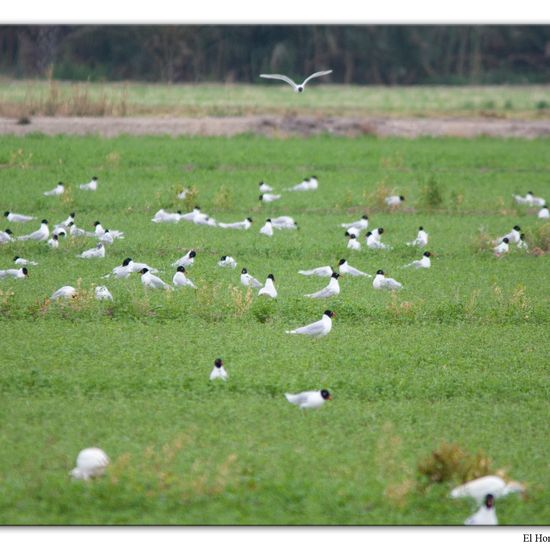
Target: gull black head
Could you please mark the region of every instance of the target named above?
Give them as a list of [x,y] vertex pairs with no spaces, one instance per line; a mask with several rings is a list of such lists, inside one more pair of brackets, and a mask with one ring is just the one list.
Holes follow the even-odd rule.
[[101,224],[99,223],[101,222],[97,221],[93,223],[94,227],[98,227],[97,226]]
[[223,255],[225,256],[221,256],[221,261],[225,261],[227,257],[228,256]]
[[15,256],[13,259],[14,263],[15,262],[20,258],[19,256]]
[[527,194],[527,195],[531,195],[532,197],[533,193],[532,191],[528,191]]
[[310,179],[310,180],[313,179],[317,179],[316,175],[312,175]]
[[399,196],[399,197],[401,201],[405,201],[405,197],[402,195]]
[[329,310],[325,310],[324,313],[324,315],[328,316],[330,318],[334,317],[334,315],[335,315],[333,311]]
[[215,361],[215,367],[220,368],[223,366],[223,362],[221,358],[217,358]]
[[520,235],[520,240],[524,241],[523,240],[525,239],[525,235],[526,234],[522,233]]
[[346,259],[340,259],[338,265],[343,265],[346,261]]
[[75,212],[71,212],[70,215],[70,217],[74,218],[76,214]]
[[60,183],[59,181],[57,185],[59,186],[59,185],[63,186],[64,185],[63,182],[60,181]]
[[265,222],[267,222],[271,223],[271,219],[269,218],[265,220],[267,221]]
[[491,494],[486,494],[484,502],[486,507],[490,509],[491,508],[494,506],[494,496]]
[[192,249],[189,253],[189,257],[194,258],[196,256],[196,252],[193,250]]
[[267,278],[272,280],[273,282],[274,280],[274,276],[273,274],[269,274],[267,277]]
[[201,210],[200,206],[196,205],[194,208],[194,210],[199,210],[199,211]]
[[431,255],[431,253],[427,251],[423,253],[423,256],[428,257],[432,256]]
[[362,219],[367,220],[368,220],[368,214],[367,216],[366,214],[362,216]]
[[346,230],[345,234],[344,235],[348,237],[350,236],[350,233]]
[[322,390],[321,391],[321,395],[324,400],[331,400],[332,398],[332,397],[329,391],[325,389],[324,389]]
[[378,270],[377,270],[376,274],[379,275],[384,275],[384,271],[380,269]]
[[251,224],[253,221],[251,217],[247,217],[246,220],[248,220]]
[[248,272],[246,268],[243,268],[241,272],[241,274],[247,274]]
[[53,234],[52,236],[53,240],[57,241],[59,237],[58,234]]
[[504,239],[503,237],[503,242],[505,243],[509,243],[509,240],[506,236]]
[[176,213],[181,215],[182,213],[182,211],[181,210],[177,210]]
[[4,214],[5,217],[8,217],[10,213],[9,211],[6,211]]
[[424,227],[423,229],[423,226],[419,226],[418,230],[419,228],[419,231],[423,231]]
[[369,231],[366,233],[366,237],[368,237],[372,235],[372,233],[373,232]]
[[97,176],[93,176],[92,179],[93,181],[97,181],[98,180]]
[[260,188],[264,183],[264,181],[260,181],[258,185],[259,185]]
[[44,220],[41,220],[41,224],[46,224],[47,226],[48,222],[46,219],[42,219]]
[[515,225],[513,228],[514,230],[518,231],[522,230],[521,229],[519,225]]
[[259,200],[262,201],[263,199],[263,195],[262,193],[259,197]]
[[22,268],[22,273],[26,276],[28,276],[28,269],[25,267]]
[[147,273],[150,270],[147,268],[142,268],[144,269],[140,270],[140,273],[143,274]]
[[129,258],[124,259],[123,264],[122,262],[122,266],[126,266],[130,264],[129,263],[133,260],[132,259],[128,257]]
[[335,272],[333,272],[331,276],[331,278],[338,279],[340,275],[339,273]]
[[74,221],[73,223],[72,221],[68,223],[68,227],[72,227],[74,225]]
[[9,228],[5,230],[5,234],[6,233],[10,235],[11,235],[13,234],[11,230],[11,228],[10,230]]
[[180,265],[180,266],[177,267],[177,272],[185,273],[185,267]]
[[381,226],[379,229],[378,227],[378,233],[380,236],[383,232],[384,234],[384,230]]

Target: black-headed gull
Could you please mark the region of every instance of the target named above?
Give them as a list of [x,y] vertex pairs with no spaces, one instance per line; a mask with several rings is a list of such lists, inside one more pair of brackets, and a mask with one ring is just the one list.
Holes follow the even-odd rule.
[[67,218],[63,221],[55,225],[54,228],[63,228],[67,229],[72,221],[72,223],[74,223],[76,214],[75,212],[71,212]]
[[354,228],[360,231],[367,229],[368,227],[369,222],[368,215],[364,214],[359,220],[353,222],[340,224],[340,226],[349,230],[350,228]]
[[223,364],[223,360],[221,358],[217,358],[214,363],[214,367],[210,374],[209,378],[212,382],[212,380],[220,379],[226,381],[228,378],[228,374],[224,368]]
[[297,272],[300,274],[306,276],[330,277],[335,270],[330,266],[323,266],[309,270],[301,270]]
[[146,287],[155,289],[159,289],[170,290],[172,287],[150,272],[148,268],[144,267],[140,272],[141,274],[141,278],[142,284]]
[[185,276],[186,271],[184,266],[180,264],[177,268],[176,272],[173,277],[173,282],[174,286],[188,286],[195,289],[197,288],[193,282]]
[[172,264],[173,267],[177,267],[181,266],[185,267],[189,267],[193,265],[196,255],[196,251],[192,249],[191,249],[183,256],[174,262]]
[[102,300],[106,300],[113,301],[113,297],[109,290],[108,290],[106,286],[96,286],[95,289],[95,295],[96,299],[102,301]]
[[517,244],[517,248],[519,249],[528,250],[529,247],[527,242],[525,240],[525,234],[523,233],[520,234],[520,239]]
[[356,238],[360,236],[361,231],[359,228],[355,227],[351,227],[346,230],[345,235],[349,237],[350,236],[352,236]]
[[288,76],[280,74],[260,74],[260,77],[263,78],[281,80],[285,82],[291,86],[296,93],[302,93],[304,90],[306,85],[311,79],[316,78],[330,74],[333,70],[325,70],[316,72],[307,77],[301,84],[297,84],[291,79]]
[[74,298],[77,294],[77,290],[73,287],[68,285],[62,287],[57,290],[51,295],[50,300],[53,301],[57,300],[61,298]]
[[121,265],[114,268],[111,273],[102,278],[109,278],[112,274],[116,278],[122,278],[127,279],[130,275],[130,274],[134,272],[132,268],[132,262],[131,258],[125,258]]
[[425,247],[428,243],[428,234],[424,229],[422,226],[420,226],[416,237],[414,240],[406,243],[409,246],[415,246],[421,248]]
[[36,262],[25,259],[18,256],[15,256],[13,260],[14,261],[16,265],[22,266],[33,265],[38,265],[38,263]]
[[387,205],[392,207],[400,205],[401,203],[405,201],[405,197],[402,195],[392,195],[385,198],[384,201]]
[[517,204],[520,204],[530,206],[544,206],[545,200],[541,197],[536,197],[532,191],[528,191],[526,195],[523,197],[519,195],[513,195],[514,198]]
[[540,219],[546,219],[550,218],[550,212],[547,204],[544,204],[541,209],[537,214],[537,217]]
[[12,237],[13,233],[12,232],[9,228],[4,231],[0,231],[0,244],[4,244],[16,240]]
[[328,390],[324,389],[319,391],[307,391],[296,394],[285,393],[286,399],[291,403],[296,405],[301,409],[318,409],[328,400],[332,400],[332,396]]
[[43,195],[48,196],[58,196],[64,193],[65,189],[63,182],[59,182],[55,188],[49,191],[43,193]]
[[7,219],[9,222],[20,223],[24,223],[35,219],[35,217],[6,211],[4,215]]
[[274,229],[298,229],[298,225],[296,221],[292,217],[288,216],[280,216],[275,218],[271,218],[271,222]]
[[259,185],[259,189],[260,193],[268,193],[273,191],[273,188],[264,182],[260,180]]
[[311,177],[306,179],[290,188],[287,189],[287,191],[295,192],[298,191],[309,191],[318,189],[318,181],[315,175]]
[[104,244],[100,242],[94,248],[84,251],[76,257],[78,257],[87,259],[92,258],[105,258],[105,248]]
[[335,315],[333,311],[329,310],[325,310],[321,319],[320,320],[305,326],[289,331],[284,331],[288,334],[298,334],[310,336],[316,338],[320,338],[328,335],[332,328],[332,319]]
[[81,190],[94,191],[96,191],[98,186],[98,178],[95,176],[93,176],[90,182],[85,184],[82,184],[79,186]]
[[159,209],[161,210],[157,211],[151,221],[155,223],[178,223],[183,215],[180,210],[174,213],[167,212],[163,209]]
[[77,455],[76,466],[70,473],[73,478],[83,480],[88,480],[92,478],[99,477],[103,474],[110,462],[108,457],[102,449],[98,448],[86,448]]
[[40,228],[36,231],[32,233],[26,235],[18,236],[18,240],[24,241],[28,240],[41,241],[47,241],[49,237],[50,233],[47,219],[42,219]]
[[262,288],[262,284],[256,279],[249,274],[246,268],[243,268],[241,272],[240,279],[242,284],[247,287]]
[[331,277],[329,281],[328,285],[319,291],[311,294],[303,295],[306,297],[317,299],[323,299],[332,297],[337,296],[340,292],[340,288],[338,280],[339,276],[340,277],[339,273],[332,273]]
[[218,222],[218,227],[226,229],[248,230],[253,222],[252,218],[249,217],[244,220],[239,222],[229,223]]
[[373,283],[373,288],[378,290],[382,289],[387,290],[397,290],[401,289],[403,285],[392,278],[386,278],[383,270],[378,270],[374,278]]
[[259,200],[262,202],[273,202],[280,199],[281,195],[274,194],[270,193],[264,193],[259,196]]
[[431,261],[430,259],[431,253],[427,251],[425,252],[424,252],[422,257],[420,260],[416,260],[410,263],[405,265],[406,268],[411,267],[417,269],[425,268],[426,269],[431,267]]
[[467,482],[454,488],[449,495],[452,498],[472,498],[479,504],[482,502],[487,494],[491,494],[496,498],[504,497],[510,494],[521,493],[525,491],[525,487],[522,483],[515,481],[506,482],[502,477],[495,475],[488,475]]
[[17,279],[25,279],[28,275],[28,271],[27,267],[22,267],[18,269],[12,269],[0,270],[0,279],[11,277]]
[[347,231],[346,231],[345,235],[349,237],[348,238],[347,248],[353,250],[360,250],[361,248],[361,244],[356,235]]
[[509,252],[509,239],[506,237],[504,237],[501,243],[493,249],[494,254],[496,257],[500,257],[505,254]]
[[[106,230],[99,221],[95,221],[97,222],[94,222],[95,232],[95,236],[99,238],[99,237],[103,236]],[[109,230],[110,233],[114,239],[124,239],[124,233],[118,230]]]
[[274,285],[274,278],[273,274],[269,274],[266,279],[265,285],[258,291],[258,296],[264,295],[276,299],[278,294],[276,289]]
[[180,217],[181,220],[193,222],[197,216],[201,216],[202,215],[200,206],[195,206],[191,212],[185,214],[181,214]]
[[483,503],[476,513],[465,520],[464,525],[498,525],[498,521],[495,508],[495,500],[493,494],[487,494],[484,499]]
[[114,240],[113,236],[110,231],[109,229],[105,229],[105,231],[102,235],[98,237],[98,241],[101,243],[106,244],[108,245],[113,244]]
[[378,228],[371,232],[367,232],[365,237],[366,239],[366,244],[369,249],[376,250],[381,249],[385,249],[389,250],[391,247],[381,242],[381,236],[384,232],[384,228]]
[[507,238],[509,243],[512,244],[517,244],[520,238],[520,235],[521,229],[519,225],[515,225],[512,230],[508,233],[502,236],[494,241],[494,245],[495,244],[501,243],[504,238]]
[[218,266],[223,267],[229,267],[233,269],[237,268],[237,263],[233,257],[225,255],[223,257],[222,255],[220,261],[218,261]]
[[262,227],[259,232],[264,235],[271,237],[273,236],[273,228],[272,224],[271,219],[268,218],[265,223]]
[[339,273],[341,274],[353,276],[364,276],[372,278],[372,275],[368,274],[357,269],[349,265],[346,259],[341,259],[339,262]]
[[68,225],[69,235],[72,237],[76,237],[91,236],[96,237],[95,233],[89,232],[83,229],[76,226],[74,222],[70,222]]

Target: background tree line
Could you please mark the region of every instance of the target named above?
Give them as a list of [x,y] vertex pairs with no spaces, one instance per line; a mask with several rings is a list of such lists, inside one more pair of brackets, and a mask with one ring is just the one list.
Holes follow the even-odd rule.
[[174,82],[256,82],[261,72],[277,71],[298,77],[326,68],[333,68],[332,83],[383,84],[545,83],[550,81],[550,25],[517,26],[513,25],[308,25],[182,25],[178,26],[104,25],[21,26],[0,26],[0,71],[2,75],[19,78],[40,78],[51,75],[55,78],[71,80],[132,80]]

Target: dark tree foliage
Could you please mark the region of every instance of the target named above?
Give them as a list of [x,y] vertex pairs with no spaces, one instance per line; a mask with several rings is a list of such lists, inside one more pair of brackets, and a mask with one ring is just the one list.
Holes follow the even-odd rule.
[[49,76],[70,80],[132,80],[174,82],[254,82],[261,72],[281,72],[299,78],[317,70],[332,68],[331,82],[387,85],[441,83],[544,83],[550,81],[550,26],[546,25],[309,25],[166,25],[160,26],[124,25],[70,25],[56,26],[29,25],[25,26],[0,26],[0,73],[11,77],[38,78]]

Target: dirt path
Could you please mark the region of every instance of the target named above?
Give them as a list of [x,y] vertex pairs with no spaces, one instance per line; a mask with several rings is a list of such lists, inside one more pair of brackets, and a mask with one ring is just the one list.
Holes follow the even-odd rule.
[[170,118],[98,117],[75,118],[61,117],[36,117],[28,124],[18,124],[15,119],[0,118],[0,134],[24,135],[30,133],[84,135],[92,134],[107,137],[114,137],[122,134],[137,135],[197,135],[230,136],[245,133],[254,133],[271,137],[308,136],[323,133],[346,136],[356,136],[366,134],[381,136],[398,136],[414,138],[421,136],[443,136],[474,137],[482,135],[501,137],[534,138],[550,135],[550,120],[467,119],[463,118],[357,118],[343,117],[321,118],[303,116],[289,117],[267,116],[247,116],[241,117]]

